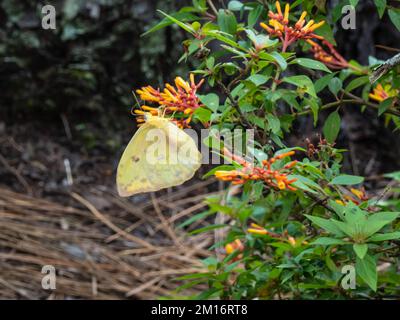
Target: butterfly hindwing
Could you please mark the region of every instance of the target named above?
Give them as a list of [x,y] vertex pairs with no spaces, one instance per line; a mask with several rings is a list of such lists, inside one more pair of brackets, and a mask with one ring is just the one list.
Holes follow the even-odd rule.
[[117,183],[118,193],[122,196],[129,196],[137,193],[155,191],[165,188],[179,185],[193,177],[194,174],[201,165],[201,156],[194,141],[188,134],[166,119],[157,117],[152,117],[143,126],[139,128],[129,143],[122,156],[117,171]]

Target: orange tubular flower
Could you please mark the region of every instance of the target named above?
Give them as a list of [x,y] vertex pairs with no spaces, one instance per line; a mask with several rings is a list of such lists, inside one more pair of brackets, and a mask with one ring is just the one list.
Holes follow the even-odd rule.
[[264,235],[269,234],[269,232],[264,228],[254,223],[251,223],[251,228],[248,228],[247,230],[248,232],[253,234]]
[[232,253],[237,250],[240,252],[243,252],[245,248],[243,244],[240,239],[236,239],[236,240],[232,242],[225,245],[225,250],[228,255]]
[[314,58],[322,62],[331,69],[337,70],[341,69],[345,69],[349,67],[348,61],[341,56],[330,42],[326,40],[322,40],[323,45],[327,48],[329,52],[328,52],[321,46],[308,38],[307,42],[312,46],[311,50],[314,54]]
[[380,84],[378,84],[373,90],[373,92],[369,94],[369,97],[374,100],[378,102],[381,102],[387,99],[388,98],[396,96],[397,94],[396,90],[393,90],[390,85],[385,85],[384,87]]
[[269,11],[268,15],[270,19],[268,23],[269,25],[265,23],[260,23],[260,26],[268,32],[271,36],[275,36],[279,37],[282,43],[282,51],[285,52],[288,46],[294,42],[300,39],[311,39],[313,38],[322,40],[324,38],[317,35],[313,32],[323,25],[326,21],[323,21],[316,23],[311,19],[305,26],[305,19],[307,12],[305,11],[302,13],[299,19],[294,26],[289,26],[289,17],[290,5],[287,3],[285,6],[284,12],[282,15],[282,10],[279,1],[276,1],[276,7],[277,13]]
[[[351,195],[344,195],[345,202],[346,201],[350,201],[357,205],[359,205],[363,202],[369,200],[369,198],[367,194],[366,193],[364,188],[359,189],[351,188],[350,191],[353,194]],[[340,200],[335,200],[335,202],[343,206],[347,205],[346,204],[344,201]],[[354,195],[355,197],[352,196]]]
[[[172,115],[173,121],[181,128],[185,128],[190,127],[189,124],[192,120],[193,114],[197,108],[201,107],[201,104],[196,94],[197,91],[203,83],[204,79],[196,84],[194,79],[194,75],[190,73],[190,83],[184,80],[180,77],[175,77],[175,87],[167,83],[163,91],[161,91],[150,86],[143,87],[136,91],[142,100],[149,102],[157,103],[159,106],[155,108],[147,106],[142,106],[140,110],[134,110],[136,114],[141,115],[145,112],[149,112],[153,114],[159,114],[159,110],[167,115]],[[137,122],[143,122],[143,118],[139,118]],[[179,117],[175,117],[176,114]]]
[[297,161],[293,161],[285,165],[282,169],[276,170],[272,169],[271,165],[278,160],[294,155],[295,151],[292,151],[278,155],[268,160],[264,160],[262,163],[262,167],[253,167],[250,163],[239,157],[230,153],[226,148],[223,153],[243,166],[241,169],[229,171],[224,171],[220,170],[215,172],[216,178],[223,181],[230,181],[234,184],[242,184],[247,181],[254,180],[252,181],[260,180],[270,187],[279,190],[283,190],[287,189],[295,192],[297,189],[290,185],[297,180],[295,179],[289,180],[287,177],[292,167],[296,165]]

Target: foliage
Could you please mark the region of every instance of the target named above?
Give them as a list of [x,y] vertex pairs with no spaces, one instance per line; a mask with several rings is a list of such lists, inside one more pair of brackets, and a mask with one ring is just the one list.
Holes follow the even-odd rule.
[[0,85],[1,96],[0,103],[2,109],[8,108],[14,111],[44,110],[58,113],[79,110],[96,112],[108,110],[128,112],[132,102],[131,87],[142,81],[162,82],[164,76],[175,69],[175,44],[182,39],[181,34],[171,32],[170,27],[164,31],[144,38],[140,36],[155,22],[155,7],[171,10],[175,9],[173,1],[96,0],[92,1],[72,0],[56,1],[56,30],[43,30],[41,24],[43,3],[35,1],[22,1],[2,0],[0,4],[0,58],[1,62]]
[[[263,1],[254,2],[230,1],[226,9],[216,9],[212,1],[194,0],[192,5],[172,14],[163,13],[164,19],[152,29],[153,32],[172,22],[187,32],[188,39],[184,41],[185,51],[180,60],[189,60],[196,66],[192,72],[205,79],[209,87],[199,90],[200,112],[194,112],[193,122],[199,121],[211,128],[248,128],[255,129],[256,161],[254,165],[224,149],[217,150],[233,161],[233,165],[213,169],[208,176],[214,174],[218,179],[242,186],[239,194],[228,184],[224,197],[210,197],[208,201],[209,209],[189,219],[181,227],[186,227],[200,219],[217,214],[228,215],[233,222],[228,224],[217,224],[191,231],[197,233],[223,228],[228,229],[226,238],[211,249],[225,246],[226,255],[223,259],[209,258],[203,261],[209,272],[189,275],[180,278],[187,280],[184,288],[200,283],[207,283],[210,288],[195,298],[253,299],[288,298],[334,298],[387,297],[400,296],[398,266],[400,233],[399,210],[400,202],[398,198],[382,201],[382,195],[370,199],[361,186],[365,178],[341,173],[343,150],[334,147],[341,128],[340,108],[347,104],[376,109],[376,117],[385,117],[387,125],[400,126],[399,100],[400,76],[393,70],[385,76],[372,88],[367,78],[379,61],[371,57],[369,66],[363,66],[354,61],[348,61],[341,56],[335,47],[333,24],[340,19],[341,7],[350,3],[344,0],[329,17],[323,1],[295,1],[288,5]],[[284,140],[299,117],[313,116],[314,126],[321,122],[320,113],[328,109],[333,110],[323,123],[323,133],[318,142],[308,141],[307,150],[296,146],[288,147]],[[342,266],[353,265],[357,274],[356,288],[347,290],[342,287]],[[376,0],[376,5],[380,18],[387,10],[396,27],[398,9]],[[288,160],[296,150],[296,161]],[[396,172],[389,178],[400,179]],[[359,1],[350,1],[354,6]]]

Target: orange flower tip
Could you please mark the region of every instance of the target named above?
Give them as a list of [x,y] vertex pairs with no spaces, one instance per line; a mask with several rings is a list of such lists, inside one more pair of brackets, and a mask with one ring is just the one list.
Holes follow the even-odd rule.
[[316,24],[315,24],[309,28],[309,32],[310,31],[312,32],[320,27],[325,24],[325,22],[323,19],[322,21]]
[[135,115],[136,114],[143,115],[146,113],[144,111],[140,110],[134,110]]
[[182,88],[188,93],[189,93],[191,88],[190,88],[189,84],[180,77],[176,77],[175,79],[175,83],[177,87],[181,87]]
[[249,233],[262,235],[266,235],[268,233],[267,230],[264,229],[264,230],[250,228],[246,231]]
[[281,6],[280,5],[279,1],[276,1],[275,4],[277,11],[280,16],[282,16]]
[[293,156],[295,153],[295,151],[291,151],[287,152],[280,154],[275,157],[277,159],[281,159],[286,157]]
[[310,20],[303,28],[302,30],[306,32],[306,30],[307,32],[309,28],[314,24],[314,20]]
[[290,236],[288,238],[288,242],[293,246],[297,245],[296,244],[296,241],[294,237]]
[[286,189],[286,186],[284,182],[283,181],[279,181],[278,183],[278,187],[281,191],[282,190]]
[[316,47],[318,46],[315,42],[309,39],[308,39],[305,41],[311,45],[311,46]]
[[305,11],[303,11],[298,21],[299,22],[303,21],[305,18],[307,14],[307,12]]
[[213,174],[218,178],[222,178],[229,177],[234,175],[234,173],[230,171],[217,171]]
[[192,72],[189,77],[190,81],[192,86],[195,86],[194,74]]
[[230,254],[233,253],[234,249],[232,245],[233,244],[227,244],[225,247],[226,254]]
[[244,183],[246,182],[242,179],[240,180],[232,181],[232,184],[235,185],[239,185]]
[[156,111],[159,109],[145,105],[144,105],[140,107],[142,108],[141,109],[148,111]]
[[352,188],[350,190],[355,196],[361,200],[363,198],[364,194],[364,192],[360,190]]
[[265,229],[259,225],[255,223],[251,223],[251,225],[250,223],[251,227],[261,229]]
[[187,115],[188,114],[192,113],[194,111],[190,108],[189,108],[185,110],[184,113],[185,114]]
[[335,200],[336,203],[340,205],[345,206],[345,203],[341,200]]
[[290,5],[287,3],[285,6],[284,19],[285,23],[288,23],[289,19],[289,13]]

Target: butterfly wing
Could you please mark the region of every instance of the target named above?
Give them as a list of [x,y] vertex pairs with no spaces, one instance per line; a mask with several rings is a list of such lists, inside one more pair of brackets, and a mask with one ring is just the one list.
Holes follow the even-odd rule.
[[117,188],[120,196],[129,196],[138,193],[156,191],[165,188],[179,185],[193,177],[195,173],[201,165],[201,155],[193,139],[186,133],[167,120],[162,118],[154,117],[139,128],[129,143],[122,156],[117,171]]

